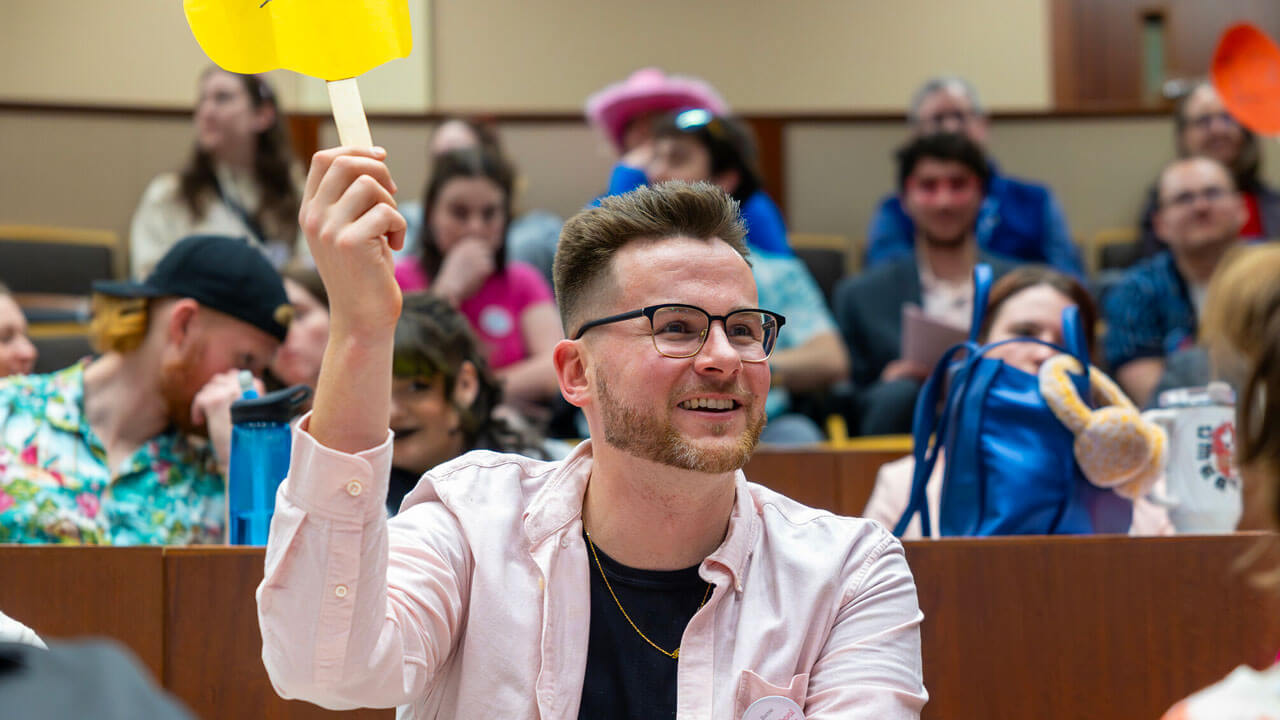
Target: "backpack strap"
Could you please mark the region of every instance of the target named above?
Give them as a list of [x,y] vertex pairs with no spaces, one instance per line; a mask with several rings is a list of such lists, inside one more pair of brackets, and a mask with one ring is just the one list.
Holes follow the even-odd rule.
[[977,348],[969,343],[962,343],[949,348],[937,364],[917,397],[913,418],[913,453],[915,461],[912,486],[907,507],[893,529],[893,535],[901,537],[914,515],[920,513],[922,534],[926,538],[932,537],[932,518],[928,507],[926,488],[935,466],[944,440],[955,392],[948,393],[947,403],[939,418],[938,404],[942,390],[946,385],[948,371],[956,354],[962,350],[967,351],[970,360],[977,357]]
[[1070,355],[1076,359],[1081,369],[1083,386],[1080,388],[1086,404],[1091,395],[1090,386],[1090,374],[1089,369],[1091,365],[1086,331],[1080,317],[1079,308],[1075,305],[1071,305],[1063,309],[1062,315],[1063,337],[1065,348]]
[[977,263],[973,269],[974,287],[973,305],[968,342],[976,346],[978,342],[978,336],[985,316],[990,290],[993,283],[993,272],[991,266],[984,263]]

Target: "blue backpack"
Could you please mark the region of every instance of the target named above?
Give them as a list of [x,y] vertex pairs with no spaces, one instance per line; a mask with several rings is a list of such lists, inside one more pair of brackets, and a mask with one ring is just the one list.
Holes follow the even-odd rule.
[[[913,423],[915,468],[909,505],[893,531],[900,537],[913,517],[919,512],[923,537],[932,536],[932,520],[926,499],[926,485],[944,447],[945,459],[939,523],[942,536],[981,536],[1023,534],[1083,534],[1099,532],[1128,532],[1132,511],[1132,503],[1109,490],[1098,488],[1086,481],[1073,455],[1074,434],[1052,413],[1040,390],[1038,377],[986,356],[992,348],[1008,343],[1031,342],[1049,345],[1033,338],[1016,338],[979,347],[977,341],[992,281],[991,267],[979,264],[974,270],[974,307],[969,339],[947,350],[917,398]],[[1081,361],[1081,367],[1089,368],[1088,350],[1075,306],[1063,310],[1063,326],[1066,348],[1048,345]],[[1072,376],[1081,398],[1089,398],[1088,375]],[[940,413],[938,408],[944,386],[947,394]]]

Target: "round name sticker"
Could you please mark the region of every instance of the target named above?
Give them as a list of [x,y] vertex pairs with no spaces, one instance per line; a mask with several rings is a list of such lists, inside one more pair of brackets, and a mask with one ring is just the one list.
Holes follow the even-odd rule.
[[515,321],[511,314],[506,308],[495,305],[484,307],[479,316],[479,324],[483,331],[491,337],[502,338],[511,333],[515,327]]
[[742,716],[742,720],[803,720],[804,716],[802,708],[789,698],[781,696],[767,696],[757,700],[748,707]]

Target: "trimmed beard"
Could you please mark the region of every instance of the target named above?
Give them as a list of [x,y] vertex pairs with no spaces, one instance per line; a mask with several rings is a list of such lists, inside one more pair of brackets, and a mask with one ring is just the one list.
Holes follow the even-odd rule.
[[[726,447],[712,449],[699,447],[691,443],[669,423],[646,415],[622,402],[610,391],[602,373],[597,369],[595,376],[602,410],[605,440],[615,447],[630,454],[676,468],[704,473],[717,474],[735,471],[745,466],[756,446],[765,424],[764,412],[751,416],[754,404],[744,407],[748,413],[747,426],[734,444]],[[722,437],[730,430],[727,422],[712,425],[712,433]],[[727,390],[734,383],[726,383],[719,390]]]
[[167,407],[170,422],[185,434],[207,437],[207,426],[195,426],[192,419],[192,408],[194,396],[201,389],[193,381],[193,370],[204,350],[204,343],[196,343],[179,357],[163,359],[160,371],[160,390]]

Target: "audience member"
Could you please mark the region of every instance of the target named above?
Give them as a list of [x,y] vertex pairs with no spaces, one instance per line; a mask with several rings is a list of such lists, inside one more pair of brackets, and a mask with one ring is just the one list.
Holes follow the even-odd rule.
[[[1071,236],[1061,207],[1048,187],[1001,174],[991,158],[985,160],[992,171],[973,228],[979,248],[1015,260],[1045,263],[1079,277],[1084,273],[1080,253]],[[975,89],[964,78],[943,76],[931,79],[918,89],[912,98],[908,118],[914,138],[941,133],[963,134],[985,151],[988,129],[987,119]],[[870,223],[866,261],[868,267],[909,254],[917,236],[913,219],[902,204],[901,195],[889,195],[881,201]]]
[[37,349],[27,335],[28,330],[25,315],[6,286],[0,282],[0,378],[11,375],[26,374],[32,371],[38,356]]
[[[714,88],[699,78],[677,75],[668,75],[658,68],[649,67],[636,70],[624,81],[610,85],[590,96],[585,102],[585,114],[589,123],[607,139],[620,158],[615,172],[642,173],[652,160],[655,123],[671,112],[691,108],[703,108],[717,115],[729,114],[729,106]],[[630,181],[633,187],[640,184]]]
[[[59,542],[85,544],[175,544],[223,542],[225,522],[224,475],[230,436],[230,404],[240,397],[237,369],[261,373],[286,334],[291,312],[279,276],[262,255],[240,238],[191,235],[172,247],[143,282],[97,283],[90,335],[101,356],[48,375],[15,376],[0,382],[0,542]],[[208,443],[191,440],[190,434],[208,436]]]
[[132,277],[143,278],[177,239],[193,234],[216,234],[249,238],[279,269],[298,251],[306,252],[297,223],[299,196],[297,171],[272,87],[260,76],[229,73],[212,67],[201,76],[194,118],[196,141],[191,157],[180,171],[161,174],[148,185],[133,216],[130,232],[130,258]]
[[301,384],[314,388],[318,381],[321,363],[326,348],[330,324],[327,294],[318,273],[311,267],[294,264],[282,270],[282,279],[289,303],[293,309],[293,318],[289,325],[287,336],[270,363],[264,378],[268,390],[274,390]]
[[915,397],[931,369],[902,358],[903,307],[909,303],[920,307],[926,316],[966,330],[970,324],[973,300],[973,267],[979,262],[990,264],[998,277],[1014,265],[979,248],[973,226],[992,173],[979,146],[960,134],[924,134],[911,141],[897,152],[900,205],[911,221],[915,236],[906,255],[887,260],[853,277],[842,280],[835,293],[835,313],[852,362],[850,378],[855,390],[853,430],[862,435],[894,434],[910,432]]
[[556,342],[563,338],[550,286],[533,267],[507,259],[505,239],[511,208],[512,174],[501,158],[478,150],[459,150],[437,158],[422,202],[425,220],[421,228],[418,257],[401,260],[396,266],[396,280],[404,291],[428,290],[460,309],[487,350],[489,363],[503,383],[505,396],[516,402],[545,402],[558,394],[551,354]]
[[[1210,283],[1203,316],[1204,339],[1217,363],[1242,369],[1243,382],[1237,407],[1235,450],[1245,488],[1245,506],[1240,528],[1280,530],[1280,402],[1280,318],[1280,246],[1271,244],[1240,249],[1227,260]],[[1243,664],[1216,684],[1180,702],[1166,714],[1165,720],[1205,720],[1232,717],[1266,720],[1280,718],[1280,662],[1261,672]],[[1280,566],[1272,537],[1267,538],[1271,551],[1263,544],[1240,564],[1253,574],[1255,583],[1269,591],[1272,603],[1280,601]]]
[[737,201],[747,230],[747,245],[752,248],[751,265],[762,304],[776,310],[789,321],[770,362],[773,386],[766,404],[769,421],[761,441],[776,444],[803,444],[823,441],[824,433],[810,418],[792,411],[792,393],[822,391],[848,375],[848,358],[820,288],[802,261],[791,253],[781,254],[752,245],[753,232],[764,230],[763,236],[784,238],[762,243],[767,246],[785,246],[785,230],[781,217],[761,212],[754,199],[764,197],[755,167],[754,152],[747,130],[736,120],[717,116],[698,108],[668,116],[654,126],[654,150],[647,177],[653,184],[674,181],[714,183]]
[[[1237,121],[1226,109],[1213,86],[1207,81],[1194,86],[1177,104],[1174,116],[1175,147],[1179,158],[1206,156],[1217,161],[1229,170],[1247,212],[1247,218],[1239,234],[1245,238],[1280,239],[1280,193],[1261,179],[1261,154],[1257,136]],[[1160,208],[1158,187],[1154,184],[1149,192],[1140,223],[1142,256],[1151,256],[1166,247],[1155,226],[1155,216]]]
[[615,172],[609,187],[609,195],[623,194],[646,184],[674,180],[711,182],[726,190],[738,202],[747,231],[747,243],[750,250],[780,255],[791,255],[785,222],[776,205],[764,190],[756,166],[756,150],[748,129],[739,121],[698,108],[667,115],[653,126],[653,145],[649,164],[643,172]]
[[737,209],[724,193],[706,185],[669,184],[610,199],[567,222],[555,265],[562,321],[575,339],[558,343],[554,361],[564,397],[583,409],[592,433],[563,463],[545,463],[510,455],[472,453],[430,471],[392,520],[382,520],[389,447],[392,323],[399,302],[385,246],[398,244],[404,221],[390,209],[392,181],[379,151],[319,153],[302,217],[333,302],[335,337],[314,410],[295,434],[294,463],[277,499],[265,577],[258,593],[264,662],[278,692],[334,707],[406,705],[409,717],[667,717],[681,715],[738,717],[761,697],[783,695],[809,717],[916,717],[923,703],[918,600],[900,545],[873,523],[812,510],[746,480],[741,472],[764,424],[767,359],[781,321],[758,305]]
[[[1085,288],[1072,277],[1044,266],[1031,265],[1013,268],[992,287],[978,341],[985,344],[1023,337],[1033,338],[1063,347],[1062,311],[1073,304],[1079,309],[1082,328],[1086,329],[1089,348],[1095,345],[1094,329],[1097,323],[1098,311],[1093,299]],[[911,455],[883,465],[878,472],[874,488],[862,516],[879,522],[887,528],[893,528],[908,507],[915,466]],[[1055,354],[1047,346],[1025,343],[1012,343],[994,348],[986,355],[1024,373],[1037,374],[1042,363]],[[1134,504],[1132,534],[1171,534],[1173,529],[1165,512],[1153,504],[1141,501]],[[933,522],[932,537],[940,537],[940,508],[945,457],[940,457],[926,486],[926,497]],[[921,539],[920,518],[911,520],[902,539]]]
[[[520,211],[518,199],[521,193],[523,178],[513,171],[513,215],[506,231],[507,258],[522,262],[534,267],[542,273],[548,285],[552,283],[552,263],[563,219],[555,213],[545,210]],[[429,152],[432,160],[455,150],[479,149],[505,159],[509,167],[510,159],[504,150],[495,125],[472,118],[455,117],[444,120],[434,131],[429,142]],[[405,247],[395,253],[397,259],[417,255],[423,213],[421,204],[415,201],[399,202],[398,208],[408,224]]]
[[1121,386],[1140,408],[1147,405],[1164,369],[1166,356],[1195,345],[1198,318],[1209,279],[1225,253],[1239,241],[1239,232],[1248,214],[1227,170],[1216,161],[1206,157],[1193,157],[1175,161],[1163,169],[1158,184],[1160,206],[1154,217],[1154,228],[1170,251],[1148,259],[1129,270],[1103,298],[1103,313],[1107,328],[1104,344],[1105,360]]
[[392,371],[393,376],[390,427],[393,433],[392,464],[387,502],[389,512],[393,514],[424,473],[438,465],[471,450],[482,449],[506,453],[516,453],[540,459],[550,459],[537,436],[500,411],[503,389],[489,368],[465,317],[441,298],[427,293],[407,294],[396,329]]

